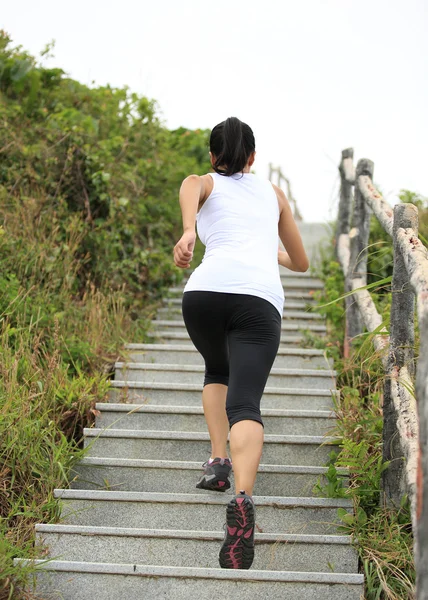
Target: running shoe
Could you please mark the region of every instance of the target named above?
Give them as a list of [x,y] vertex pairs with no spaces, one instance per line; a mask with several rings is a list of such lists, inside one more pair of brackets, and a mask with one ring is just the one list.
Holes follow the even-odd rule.
[[210,462],[209,460],[203,464],[204,472],[198,483],[196,485],[197,488],[207,490],[224,492],[231,487],[229,477],[232,466],[230,460],[227,458],[220,458],[216,457]]
[[255,517],[255,507],[252,498],[243,491],[242,491],[227,504],[225,538],[219,554],[219,563],[222,568],[231,569],[250,569],[254,558],[254,539]]

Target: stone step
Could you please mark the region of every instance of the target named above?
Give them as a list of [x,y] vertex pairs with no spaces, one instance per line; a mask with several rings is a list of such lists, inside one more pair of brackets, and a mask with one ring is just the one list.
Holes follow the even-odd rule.
[[[201,384],[204,379],[205,369],[203,365],[157,364],[148,362],[140,363],[127,363],[117,362],[115,366],[115,380],[130,382],[138,381],[148,383],[152,382],[177,383],[186,383]],[[324,389],[333,389],[335,385],[335,372],[325,369],[283,369],[273,368],[268,379],[267,385],[273,387],[298,387]]]
[[[139,527],[143,524],[150,524],[153,529],[176,529],[178,525],[183,530],[206,530],[208,522],[212,530],[222,532],[225,519],[225,509],[230,498],[229,494],[209,493],[204,494],[150,493],[84,490],[55,490],[55,497],[61,499],[62,510],[61,517],[64,524],[114,527],[124,525],[129,528]],[[347,499],[276,497],[278,496],[254,496],[256,511],[256,530],[260,533],[337,534],[337,509],[342,507],[352,513],[352,502]]]
[[[148,335],[151,339],[156,340],[160,343],[166,343],[171,344],[176,343],[180,344],[184,341],[190,341],[187,331],[180,332],[168,330],[162,330],[152,330]],[[295,345],[303,341],[304,337],[304,333],[298,333],[291,335],[281,335],[280,342],[281,345]]]
[[[287,300],[301,300],[314,301],[314,288],[299,285],[298,288],[283,286],[287,304]],[[168,289],[168,297],[174,297],[181,296],[183,293],[184,286],[182,287],[172,287]]]
[[[285,271],[280,274],[281,281],[284,287],[292,288],[307,289],[307,288],[314,289],[322,289],[324,283],[318,277],[314,276],[307,272],[306,273],[290,272],[291,271],[285,272]],[[185,278],[182,283],[183,289],[186,284],[189,278]]]
[[280,266],[279,267],[279,268],[281,279],[284,278],[312,279],[313,278],[319,280],[310,270],[303,272],[292,271],[284,267]]
[[[225,534],[217,531],[195,531],[136,529],[121,527],[103,527],[56,525],[36,525],[37,541],[49,548],[49,556],[60,560],[73,561],[128,563],[137,557],[142,564],[186,567],[209,568],[216,564],[218,552]],[[350,573],[358,571],[358,556],[351,544],[349,536],[273,534],[255,533],[255,557],[252,570],[298,571],[333,572]]]
[[[208,492],[195,487],[203,470],[200,462],[132,459],[85,457],[75,467],[73,473],[75,478],[72,483],[72,487],[76,489],[99,489],[123,491],[148,492],[161,492],[165,490],[173,489],[175,493],[199,493],[204,495]],[[319,481],[324,485],[326,481],[325,476],[327,467],[267,465],[262,463],[259,467],[254,491],[255,495],[279,495],[299,497],[303,496],[308,497],[314,496],[314,485]],[[346,472],[339,475],[344,478],[344,484],[347,484]],[[231,489],[234,490],[233,471],[231,477]]]
[[324,283],[319,278],[310,275],[300,276],[295,273],[289,274],[282,273],[280,275],[282,284],[285,290],[289,288],[306,289],[316,290],[319,289],[323,289]]
[[[281,274],[281,282],[283,287],[286,292],[290,289],[299,291],[304,290],[314,290],[323,289],[324,283],[318,278],[309,276],[305,277],[299,277],[295,274],[291,275],[287,274]],[[185,285],[186,285],[187,279],[179,286],[176,287],[183,290]]]
[[[138,458],[168,460],[187,460],[191,457],[202,462],[209,458],[211,451],[211,446],[208,433],[202,432],[185,432],[163,431],[85,428],[84,433],[84,444],[87,449],[87,456],[118,458]],[[325,465],[332,450],[334,439],[321,436],[297,436],[265,435],[262,459],[265,464],[281,464],[315,466]]]
[[[305,311],[305,314],[313,314],[318,316],[315,318],[323,318],[322,316],[317,314],[318,313],[307,312],[313,305],[309,297],[306,301],[302,300],[290,300],[288,294],[285,300],[284,311],[284,317],[290,311]],[[165,307],[181,307],[182,301],[182,297],[163,298],[162,302]]]
[[[198,364],[202,365],[204,362],[200,354],[192,344],[176,344],[172,345],[162,344],[126,344],[126,349],[129,353],[128,360],[136,362],[146,362],[186,364],[194,365]],[[331,360],[326,358],[322,350],[314,349],[292,348],[280,347],[274,363],[274,368],[307,368],[311,369],[318,368],[325,369],[330,367],[332,363]]]
[[[293,322],[282,321],[281,326],[282,333],[293,332],[297,333],[301,331],[308,330],[319,333],[326,333],[326,325],[317,323],[303,326]],[[151,323],[153,331],[156,331],[160,329],[165,330],[170,330],[188,333],[183,320],[153,320]]]
[[[147,384],[140,382],[127,383],[122,381],[111,381],[111,389],[107,400],[114,402],[135,403],[153,405],[201,406],[202,384],[198,385],[194,384],[156,383]],[[318,390],[307,388],[282,388],[266,387],[261,402],[262,408],[272,409],[311,410],[332,410],[334,406],[333,397],[338,397],[338,392],[334,390]]]
[[[301,311],[284,311],[283,316],[284,322],[301,326],[304,329],[311,329],[313,325],[322,323],[323,316],[321,314]],[[157,310],[157,319],[183,321],[182,311],[180,307],[162,307]]]
[[[359,600],[363,592],[363,576],[349,573],[312,573],[217,569],[197,569],[193,567],[168,567],[131,564],[54,561],[49,562],[38,560],[31,563],[41,567],[37,572],[37,590],[46,598],[60,598],[64,600],[92,600],[96,599],[111,600],[126,597],[133,600],[138,598],[187,600],[191,598],[234,598],[238,592],[240,600],[257,600],[261,599],[278,600],[297,598],[304,600]],[[17,563],[21,562],[25,565],[29,562],[16,559]]]
[[[153,406],[130,404],[96,403],[96,409],[99,413],[96,418],[96,428],[112,427],[118,429],[151,430],[193,432],[207,432],[207,427],[202,407],[188,406],[179,407],[175,406]],[[335,424],[335,416],[332,411],[272,410],[262,408],[262,414],[265,434],[292,435],[312,435],[321,436],[331,431]]]

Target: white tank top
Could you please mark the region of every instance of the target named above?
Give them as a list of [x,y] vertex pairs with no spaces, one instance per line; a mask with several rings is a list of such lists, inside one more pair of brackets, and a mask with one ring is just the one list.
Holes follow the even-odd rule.
[[279,210],[276,194],[270,182],[250,173],[240,173],[228,177],[214,173],[210,173],[213,179],[213,190],[197,215],[197,230],[199,237],[206,248],[202,263],[193,271],[183,291],[208,291],[254,295],[265,299],[275,306],[282,317],[284,300],[284,294],[279,273],[278,260],[278,232]]

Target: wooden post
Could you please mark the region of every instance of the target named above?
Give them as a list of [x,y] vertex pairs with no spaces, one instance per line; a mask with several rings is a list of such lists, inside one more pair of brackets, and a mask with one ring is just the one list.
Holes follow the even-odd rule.
[[[361,159],[357,165],[355,176],[355,188],[354,209],[352,223],[352,228],[349,234],[350,238],[350,266],[346,284],[346,289],[353,290],[352,279],[360,279],[364,287],[367,282],[367,258],[368,252],[367,248],[368,244],[371,211],[366,204],[358,185],[358,177],[361,175],[367,175],[373,179],[374,163],[367,159]],[[356,336],[363,332],[363,327],[360,313],[355,299],[351,299],[347,311],[347,326],[346,337],[349,342]]]
[[356,231],[356,235],[351,236],[351,262],[352,278],[361,278],[366,284],[367,278],[367,263],[369,234],[371,211],[365,202],[358,185],[358,177],[362,175],[368,176],[373,179],[374,163],[367,159],[362,159],[357,163],[355,182],[355,194],[353,222],[352,226]]
[[[398,243],[397,232],[399,228],[411,228],[418,236],[418,210],[413,204],[399,204],[394,207],[393,238],[394,253],[390,329],[390,345],[385,376],[383,410],[383,461],[390,461],[390,466],[382,473],[382,482],[383,500],[386,504],[398,506],[403,495],[408,492],[406,473],[405,457],[407,453],[397,427],[398,414],[394,403],[393,394],[398,395],[399,401],[408,396],[404,393],[400,394],[400,387],[408,383],[404,381],[400,382],[400,372],[405,366],[406,370],[406,379],[414,376],[415,369],[414,362],[414,316],[415,298],[413,290],[410,285],[408,272]],[[404,412],[404,406],[399,411]]]
[[419,424],[419,442],[417,488],[417,505],[416,550],[415,554],[417,575],[416,580],[417,600],[428,600],[428,482],[428,319],[425,314],[425,318],[419,319],[420,341],[420,357],[418,365],[416,384]]
[[346,178],[344,166],[344,160],[353,158],[353,148],[349,148],[342,151],[342,158],[339,169],[341,179],[340,194],[338,217],[336,235],[336,256],[337,254],[337,246],[340,234],[349,234],[351,213],[352,209],[353,195],[352,185]]
[[[345,164],[346,159],[353,160],[353,149],[349,148],[342,151],[342,158],[339,167],[339,171],[341,180],[338,218],[336,231],[335,250],[336,257],[345,269],[345,293],[351,292],[352,286],[352,282],[349,273],[349,264],[346,270],[346,261],[339,253],[343,246],[350,247],[349,239],[340,236],[349,236],[350,225],[353,203],[353,195],[352,184],[346,179]],[[351,307],[355,304],[355,298],[349,296],[345,298],[345,312],[346,316],[345,323],[344,350],[344,354],[345,358],[349,357],[350,351],[349,343],[352,336],[360,332],[361,328],[361,320],[358,309],[351,322],[355,323],[358,318],[360,327],[356,333],[350,326],[349,317],[353,310]]]
[[416,519],[415,552],[416,574],[416,600],[428,600],[428,254],[427,250],[411,229],[404,230],[400,229],[398,235],[401,249],[405,259],[412,286],[417,295],[418,321],[420,342],[419,357],[417,365],[416,386],[417,408],[419,424],[418,433],[417,499],[416,504]]

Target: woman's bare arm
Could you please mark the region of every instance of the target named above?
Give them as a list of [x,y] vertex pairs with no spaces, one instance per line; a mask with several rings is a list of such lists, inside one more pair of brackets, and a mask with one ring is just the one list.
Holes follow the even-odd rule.
[[182,214],[183,230],[183,234],[174,248],[174,261],[177,266],[181,268],[185,268],[189,267],[193,256],[193,251],[196,240],[196,216],[200,205],[204,202],[211,192],[213,187],[212,178],[208,175],[203,176],[193,175],[189,175],[183,182],[180,189],[179,200]]
[[302,240],[299,230],[295,221],[288,201],[283,191],[278,187],[272,184],[276,193],[278,201],[280,213],[280,217],[278,227],[279,236],[287,252],[279,251],[278,256],[278,260],[281,265],[291,270],[299,272],[306,272],[309,267],[309,262]]

